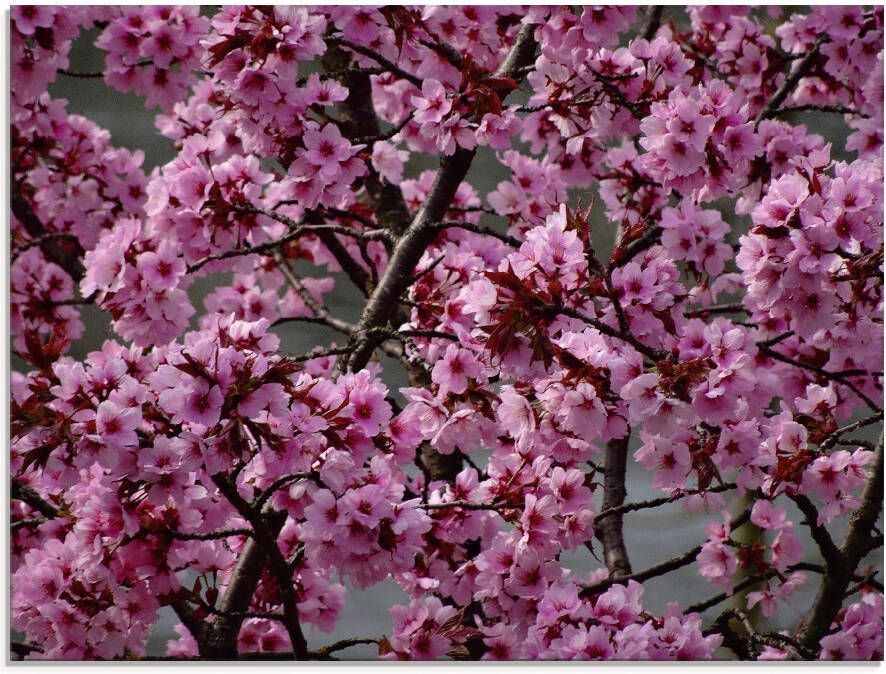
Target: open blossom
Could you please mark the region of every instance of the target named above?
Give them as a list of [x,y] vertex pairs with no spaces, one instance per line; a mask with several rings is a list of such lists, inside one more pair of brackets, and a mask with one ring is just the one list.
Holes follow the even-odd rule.
[[422,83],[421,96],[413,97],[412,102],[416,110],[415,121],[421,124],[440,124],[451,108],[451,103],[448,101],[445,88],[438,80],[429,79]]
[[393,184],[397,184],[401,182],[403,175],[404,162],[408,159],[409,153],[404,150],[399,150],[392,144],[386,141],[379,141],[374,144],[372,154],[372,164],[375,169],[384,179]]
[[[12,657],[31,660],[236,659],[540,660],[883,659],[883,599],[879,565],[883,403],[883,7],[698,6],[43,6],[10,10],[10,569]],[[160,113],[127,118],[110,133],[84,116],[85,77]],[[169,619],[175,636],[164,646],[152,638]],[[359,614],[364,627],[349,633],[345,618]]]
[[479,376],[481,371],[480,364],[472,354],[454,345],[450,345],[441,359],[435,364],[432,374],[432,380],[440,386],[441,393],[449,393],[462,394],[467,387],[469,380],[474,379]]

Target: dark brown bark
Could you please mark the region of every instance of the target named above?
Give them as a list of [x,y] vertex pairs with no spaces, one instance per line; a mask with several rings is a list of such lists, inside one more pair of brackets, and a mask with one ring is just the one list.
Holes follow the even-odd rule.
[[[63,244],[61,240],[53,238],[43,238],[39,246],[45,257],[66,271],[76,283],[81,280],[85,272],[85,268],[81,260],[83,249],[77,241],[68,240]],[[20,193],[20,186],[13,182],[11,188],[11,211],[32,238],[39,239],[49,232],[34,211],[29,201]],[[69,251],[66,245],[74,251]]]
[[274,575],[280,592],[284,618],[283,623],[287,630],[297,660],[308,659],[308,647],[298,619],[295,590],[292,583],[292,572],[278,545],[277,538],[286,518],[286,514],[272,511],[266,508],[258,512],[240,496],[235,486],[222,475],[216,475],[212,479],[227,499],[254,528],[254,536],[246,543],[219,609],[227,615],[217,616],[211,628],[206,631],[204,641],[200,646],[202,655],[210,659],[235,659],[237,655],[237,639],[243,618],[241,614],[247,610],[266,563]]
[[[243,548],[220,605],[220,611],[231,615],[218,615],[204,632],[202,640],[199,634],[193,635],[199,644],[201,657],[213,660],[232,660],[237,658],[237,640],[243,620],[238,614],[245,612],[248,608],[267,560],[267,556],[261,545],[251,537]],[[191,626],[185,623],[189,630],[194,631]]]
[[648,9],[648,18],[641,35],[642,38],[651,41],[655,36],[661,24],[664,6],[650,6]]
[[[618,511],[612,511],[606,516],[597,520],[596,533],[603,545],[605,563],[612,579],[620,579],[633,573],[623,535],[623,514]],[[630,435],[624,438],[609,440],[605,453],[603,510],[619,508],[624,503],[626,495],[626,471],[628,446]]]
[[[372,333],[373,329],[385,327],[397,309],[400,297],[412,282],[414,270],[424,252],[437,235],[436,224],[443,220],[458,187],[466,176],[476,152],[459,147],[452,155],[442,157],[436,179],[425,202],[401,237],[394,250],[385,272],[371,296],[358,323],[352,343],[354,350],[344,366],[347,371],[358,371],[365,366],[380,338]],[[535,54],[534,26],[528,25],[522,27],[510,52],[495,74],[499,76],[516,77],[519,70],[531,62]]]
[[850,525],[840,549],[834,549],[826,544],[823,553],[825,560],[825,569],[815,601],[799,640],[803,647],[818,653],[821,638],[827,634],[841,606],[859,563],[873,548],[877,541],[871,536],[881,512],[884,493],[883,488],[883,435],[881,431],[870,479],[862,495],[862,505],[850,518]]
[[[339,71],[344,72],[340,79],[349,92],[348,98],[340,104],[341,120],[344,134],[352,140],[377,137],[381,135],[380,124],[372,103],[372,93],[370,75],[350,67],[352,56],[339,46],[331,46],[323,60],[324,67],[330,72]],[[401,235],[410,221],[410,214],[399,186],[393,185],[382,179],[370,164],[369,173],[363,180],[372,202],[377,222],[383,227]]]
[[[644,570],[630,574],[618,579],[610,578],[584,587],[580,592],[580,597],[587,597],[604,591],[615,584],[626,584],[630,579],[641,583],[651,578],[660,576],[693,563],[703,547],[699,545],[684,553],[654,565]],[[735,530],[750,520],[750,509],[747,509],[730,521],[730,529]]]

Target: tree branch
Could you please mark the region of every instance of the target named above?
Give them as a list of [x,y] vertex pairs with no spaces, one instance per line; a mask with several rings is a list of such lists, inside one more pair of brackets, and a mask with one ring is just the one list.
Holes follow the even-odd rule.
[[805,56],[799,61],[797,66],[787,77],[782,85],[773,95],[758,115],[755,121],[755,130],[759,125],[761,121],[775,115],[781,105],[787,98],[802,78],[809,73],[822,43],[827,39],[825,35],[820,35]]
[[763,346],[759,349],[768,356],[774,359],[815,373],[840,385],[845,385],[850,389],[873,410],[882,411],[882,409],[852,382],[847,378],[851,376],[860,376],[868,374],[867,371],[860,370],[854,371],[831,372],[823,368],[800,361],[785,355],[766,346]]
[[[795,659],[815,660],[815,653],[790,637],[773,632],[761,633],[756,630],[749,618],[743,611],[734,608],[729,609],[719,616],[715,624],[720,630],[729,631],[734,635],[738,636],[728,624],[729,620],[734,618],[739,620],[746,632],[746,638],[751,646],[767,646],[786,651]],[[751,655],[749,649],[743,652],[747,657]],[[742,659],[752,659],[748,657]]]
[[452,508],[457,508],[472,511],[482,511],[486,510],[499,512],[511,508],[505,505],[487,504],[459,500],[450,502],[436,503],[419,503],[416,507],[428,510],[438,510]]
[[[368,73],[346,69],[344,76],[338,76],[349,92],[348,98],[339,105],[344,133],[355,144],[369,144],[392,137],[401,131],[411,119],[410,114],[386,133],[381,133],[380,124],[373,105],[371,80]],[[377,221],[382,228],[399,235],[405,230],[411,218],[410,213],[399,185],[393,185],[382,178],[371,164],[367,163],[368,172],[364,181]],[[353,56],[331,41],[332,45],[322,59],[325,68],[329,71],[351,63]],[[372,58],[382,58],[387,65],[394,65],[375,53],[341,39],[338,44],[363,54],[368,51],[373,54]],[[421,87],[420,79],[416,86]]]
[[188,533],[171,530],[168,532],[173,539],[186,541],[195,540],[199,541],[216,540],[224,539],[235,536],[243,536],[250,537],[254,534],[252,530],[244,528],[234,528],[230,529],[203,533]]
[[648,17],[641,36],[645,40],[650,41],[654,38],[657,31],[661,24],[662,17],[664,6],[650,6],[648,9]]
[[626,478],[627,452],[630,434],[625,437],[611,440],[606,444],[605,461],[603,511],[612,510],[602,521],[598,520],[595,527],[597,536],[603,544],[605,562],[611,579],[617,580],[629,575],[632,571],[623,535],[623,517],[621,513],[613,511],[623,505],[626,494],[625,480]]
[[46,518],[51,519],[59,516],[58,509],[40,496],[33,488],[15,479],[11,480],[11,498],[22,501],[40,513]]
[[841,437],[845,434],[867,426],[883,420],[884,416],[882,411],[851,423],[832,432],[819,446],[821,450],[825,451],[834,446]]
[[[368,301],[353,337],[354,350],[342,369],[353,372],[360,370],[366,365],[378,338],[368,334],[371,329],[386,326],[398,305],[398,299],[412,281],[412,273],[424,252],[436,236],[437,231],[434,225],[442,220],[450,205],[457,189],[466,175],[476,151],[459,147],[453,155],[441,157],[441,165],[434,183],[423,205],[401,237],[393,252],[383,275]],[[535,43],[533,36],[534,26],[525,24],[520,30],[514,45],[505,60],[496,73],[497,76],[511,76],[522,66],[528,64],[534,55]]]
[[[277,583],[283,609],[283,622],[289,635],[297,660],[305,660],[308,656],[307,644],[299,622],[296,595],[292,580],[292,572],[277,543],[277,537],[286,519],[286,514],[270,511],[266,508],[261,511],[257,511],[241,497],[235,485],[221,474],[216,474],[212,478],[217,487],[243,518],[252,524],[254,531],[254,539],[266,557]],[[227,613],[243,613],[245,608],[234,612],[224,606],[220,609]],[[239,616],[227,616],[222,618],[233,621],[242,620]],[[268,519],[274,523],[269,525]],[[233,643],[236,644],[236,634]]]
[[[614,514],[621,514],[629,512],[658,507],[667,504],[675,502],[689,496],[710,493],[719,493],[737,488],[736,483],[726,483],[726,484],[714,486],[704,490],[695,490],[679,493],[672,496],[658,498],[611,507],[602,510],[596,515],[595,520],[597,522]],[[603,468],[592,466],[597,471],[605,474],[606,470]]]
[[86,272],[81,259],[84,252],[77,240],[69,241],[74,250],[70,253],[60,245],[58,236],[49,237],[46,228],[34,211],[31,204],[20,191],[21,184],[12,179],[10,195],[10,202],[12,213],[33,239],[40,240],[40,249],[48,260],[56,264],[67,272],[77,284]]
[[597,319],[577,310],[563,306],[549,305],[546,307],[551,313],[560,314],[581,320],[587,323],[598,330],[602,334],[627,343],[654,362],[666,358],[668,354],[648,346],[639,341],[633,334],[622,332]]
[[352,51],[367,57],[375,61],[386,70],[397,76],[410,82],[420,89],[424,80],[404,70],[377,52],[373,50],[350,41],[342,37],[335,37],[326,41],[331,44],[337,44],[346,47]]
[[828,531],[818,523],[819,512],[814,505],[806,496],[799,494],[792,495],[788,494],[789,498],[794,501],[805,517],[805,522],[825,562],[827,571],[833,572],[838,569],[844,561],[841,552],[833,541]]
[[798,639],[805,648],[818,652],[820,639],[827,634],[838,612],[841,608],[847,589],[855,574],[855,570],[861,560],[870,550],[871,534],[879,517],[883,499],[883,472],[884,468],[883,447],[883,433],[881,433],[876,451],[876,457],[871,470],[871,476],[862,495],[862,505],[850,517],[849,527],[843,542],[838,552],[840,556],[840,564],[827,565],[815,600],[807,622]]
[[[642,571],[630,574],[618,579],[609,578],[584,587],[580,592],[580,597],[588,597],[604,591],[615,584],[625,584],[631,580],[642,582],[654,577],[660,576],[685,566],[694,562],[703,547],[699,545],[689,551],[652,566]],[[730,528],[734,530],[746,523],[750,518],[750,509],[746,509],[743,513],[734,518],[730,523]]]
[[458,228],[479,234],[496,238],[510,246],[515,248],[519,248],[521,244],[520,240],[510,235],[498,232],[488,227],[481,225],[467,222],[449,221],[445,221],[438,224],[439,228]]

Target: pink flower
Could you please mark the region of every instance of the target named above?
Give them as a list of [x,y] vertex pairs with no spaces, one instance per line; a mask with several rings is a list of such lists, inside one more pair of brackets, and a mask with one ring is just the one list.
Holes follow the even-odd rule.
[[376,381],[371,381],[368,371],[364,370],[353,376],[349,383],[349,406],[354,423],[367,435],[371,436],[378,433],[380,425],[390,420],[391,406],[385,399],[387,391],[382,384]]
[[787,515],[785,509],[780,507],[773,507],[771,501],[765,500],[759,500],[754,503],[751,514],[751,522],[762,529],[767,530],[780,530],[785,526]]
[[413,119],[420,124],[440,124],[451,108],[451,102],[447,99],[445,87],[436,79],[426,79],[422,84],[422,96],[412,96],[411,103],[415,106],[416,112]]
[[462,394],[467,388],[469,380],[477,378],[482,371],[479,363],[474,355],[454,344],[450,344],[447,348],[443,358],[437,361],[432,371],[432,379],[440,388],[440,394],[445,395],[449,393]]
[[329,123],[319,130],[316,126],[310,126],[305,129],[303,139],[306,151],[304,156],[307,161],[318,169],[322,176],[329,178],[336,176],[340,170],[339,164],[350,158],[352,151],[350,143],[342,137],[341,133],[336,125]]
[[808,493],[813,493],[823,500],[828,501],[832,500],[848,486],[844,469],[848,466],[850,454],[841,450],[829,455],[822,456],[814,460],[803,474],[802,489]]
[[709,542],[704,544],[697,558],[699,573],[703,576],[712,584],[723,588],[729,591],[732,586],[732,578],[738,569],[738,561],[734,553],[726,546],[718,542]]
[[519,554],[514,565],[511,570],[510,577],[506,584],[508,591],[520,597],[536,599],[542,597],[548,584],[549,576],[553,565],[545,562],[533,551],[529,549]]
[[208,427],[214,426],[219,420],[224,396],[218,385],[211,385],[203,379],[192,380],[189,387],[185,389],[171,389],[160,394],[160,404],[173,415],[173,419],[178,422],[187,422]]
[[564,418],[564,426],[576,434],[587,437],[597,435],[606,424],[606,410],[602,403],[597,396],[596,391],[592,385],[585,383],[579,383],[574,390],[567,391],[563,399],[560,413]]
[[33,35],[36,28],[48,28],[52,26],[55,16],[55,8],[49,6],[33,5],[17,5],[10,8],[11,17],[15,24],[15,28],[24,35]]
[[504,386],[500,394],[500,403],[496,410],[497,415],[503,428],[516,439],[522,439],[535,430],[536,426],[536,419],[535,414],[528,400],[520,394],[511,386]]
[[180,278],[185,273],[185,263],[178,254],[179,252],[175,244],[171,241],[163,241],[155,252],[145,252],[138,257],[137,268],[146,282],[154,291],[171,290],[177,286]]
[[98,406],[95,419],[97,432],[101,436],[102,441],[114,446],[121,447],[133,446],[138,444],[136,430],[142,422],[141,408],[122,408],[109,401],[103,401]]
[[409,157],[409,152],[402,150],[398,150],[395,145],[387,141],[378,141],[373,145],[372,158],[372,165],[382,178],[393,184],[399,184],[402,180],[402,176],[404,163]]

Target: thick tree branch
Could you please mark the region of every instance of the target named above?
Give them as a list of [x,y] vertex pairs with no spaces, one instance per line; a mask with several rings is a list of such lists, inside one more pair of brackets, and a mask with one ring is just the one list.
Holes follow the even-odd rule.
[[[355,144],[371,143],[391,137],[400,131],[412,117],[407,117],[387,134],[381,132],[379,121],[373,106],[371,81],[368,73],[346,69],[340,79],[349,92],[348,98],[340,104],[341,120],[345,135]],[[410,220],[410,214],[399,186],[391,184],[382,178],[369,163],[369,172],[364,181],[378,223],[383,228],[399,235],[405,230]],[[322,59],[325,68],[329,71],[351,63],[352,55],[333,43]],[[341,39],[340,44],[365,55],[365,49]],[[383,66],[395,66],[372,51],[372,58],[380,58],[384,61]],[[419,79],[417,86],[422,86]]]
[[[276,579],[283,609],[282,621],[287,629],[297,660],[304,660],[308,658],[308,647],[299,622],[296,595],[292,579],[292,572],[277,543],[277,538],[286,518],[285,513],[279,513],[265,509],[257,511],[241,497],[235,485],[222,474],[213,475],[213,481],[222,493],[235,508],[241,516],[252,524],[254,531],[254,540],[263,552]],[[220,610],[229,613],[243,613],[245,608],[233,611],[223,606]],[[240,616],[221,617],[232,621],[243,620]]]
[[[605,562],[611,579],[617,580],[629,575],[632,571],[623,535],[623,513],[613,511],[601,521],[597,520],[596,533],[603,545]],[[630,434],[623,438],[610,440],[607,444],[605,453],[604,493],[603,510],[616,509],[623,505],[626,494],[625,484],[628,446]]]
[[43,653],[43,649],[36,645],[28,643],[14,641],[10,641],[10,649],[11,653],[22,658],[33,653]]
[[188,630],[198,644],[199,653],[204,654],[206,636],[207,632],[210,628],[209,624],[197,618],[194,614],[193,610],[190,605],[185,602],[175,602],[171,606],[181,622]]
[[[318,230],[316,235],[335,259],[344,272],[355,286],[367,297],[372,291],[372,282],[369,272],[355,260],[344,245],[333,232],[326,230]],[[322,216],[317,212],[306,212],[305,217],[306,222],[313,224],[322,224]]]
[[839,563],[827,564],[819,589],[807,622],[798,640],[806,648],[817,652],[821,638],[827,634],[842,604],[849,585],[862,558],[871,550],[872,534],[880,514],[883,500],[883,436],[882,431],[876,450],[876,457],[871,470],[871,476],[862,495],[862,504],[856,512],[851,515],[849,527],[839,551]]
[[219,609],[226,615],[218,616],[205,633],[203,640],[199,639],[200,655],[207,659],[220,660],[231,660],[237,658],[237,640],[243,620],[238,615],[248,609],[267,559],[265,551],[255,539],[250,538],[243,548],[230,578]]
[[[457,189],[466,175],[476,152],[459,147],[453,155],[443,157],[436,179],[423,205],[403,234],[394,250],[383,275],[371,296],[358,323],[354,339],[354,350],[343,368],[352,372],[362,369],[367,363],[378,338],[368,334],[371,329],[385,326],[391,318],[398,305],[398,299],[412,281],[412,274],[421,257],[438,232],[434,225],[442,220],[450,205]],[[521,29],[511,50],[495,75],[512,77],[520,67],[528,65],[534,56],[535,44],[533,36],[535,26],[525,25]]]
[[650,6],[648,9],[648,15],[647,20],[641,35],[643,39],[650,41],[654,38],[661,24],[664,7],[662,6]]
[[843,557],[839,549],[833,541],[827,529],[818,523],[819,512],[812,502],[805,496],[798,494],[788,496],[793,500],[805,517],[805,523],[809,529],[813,539],[817,546],[825,562],[827,570],[834,571],[843,564]]

